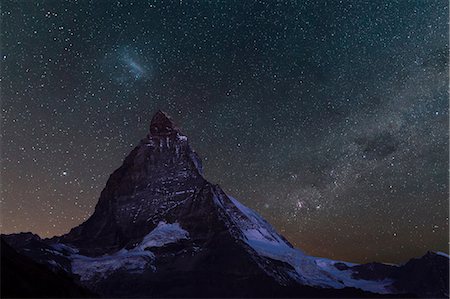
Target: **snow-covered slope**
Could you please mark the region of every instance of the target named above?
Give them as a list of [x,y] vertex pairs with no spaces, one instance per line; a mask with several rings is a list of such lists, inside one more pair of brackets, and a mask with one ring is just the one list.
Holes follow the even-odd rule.
[[72,273],[80,276],[81,281],[88,281],[92,279],[105,279],[114,272],[118,270],[126,270],[130,273],[142,273],[148,266],[152,267],[151,263],[153,260],[154,256],[150,251],[130,250],[123,249],[112,255],[106,255],[99,257],[89,257],[76,254],[69,257],[72,261]]
[[[293,247],[287,240],[277,233],[273,227],[258,214],[238,201],[238,200],[230,196],[219,195],[215,196],[215,201],[229,216],[231,220],[240,230],[246,243],[259,255],[283,262],[289,264],[296,271],[288,273],[301,284],[318,287],[335,288],[353,287],[372,292],[384,294],[392,292],[389,287],[393,281],[388,279],[381,281],[365,280],[352,278],[352,271],[349,269],[356,264],[309,256],[300,250]],[[336,263],[346,264],[350,268],[345,270],[340,270],[336,267]]]
[[147,269],[151,269],[152,271],[156,271],[156,266],[152,263],[156,256],[149,250],[153,247],[159,247],[176,242],[182,239],[187,239],[189,235],[187,231],[183,230],[178,223],[168,224],[162,220],[155,229],[145,236],[141,242],[131,249],[124,248],[113,254],[96,257],[90,257],[78,254],[78,250],[71,248],[66,245],[58,244],[53,247],[70,252],[69,258],[72,262],[72,273],[79,275],[82,281],[87,281],[93,279],[103,279],[110,275],[114,272],[120,270],[125,270],[131,273],[141,273]]

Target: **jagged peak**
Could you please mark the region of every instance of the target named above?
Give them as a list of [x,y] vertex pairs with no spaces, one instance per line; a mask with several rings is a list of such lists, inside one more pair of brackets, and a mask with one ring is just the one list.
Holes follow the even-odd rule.
[[158,110],[154,115],[151,121],[150,128],[150,134],[153,136],[167,136],[179,133],[179,130],[173,121],[169,116],[169,115],[161,110]]

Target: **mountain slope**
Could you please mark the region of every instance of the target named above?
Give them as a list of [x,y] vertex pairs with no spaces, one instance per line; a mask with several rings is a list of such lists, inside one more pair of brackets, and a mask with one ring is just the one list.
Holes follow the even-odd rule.
[[39,264],[27,257],[18,253],[1,238],[1,292],[2,298],[45,297],[52,297],[56,298],[69,297],[75,297],[79,298],[86,297],[96,297],[96,295],[78,285],[65,273],[61,271],[56,273],[49,270],[46,266]]

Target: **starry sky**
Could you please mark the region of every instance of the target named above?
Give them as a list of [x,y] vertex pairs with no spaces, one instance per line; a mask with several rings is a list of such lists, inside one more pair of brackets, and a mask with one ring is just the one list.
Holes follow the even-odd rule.
[[202,156],[207,179],[222,186],[225,191],[261,214],[296,246],[313,255],[358,262],[380,261],[401,262],[430,250],[448,251],[449,188],[448,121],[448,1],[339,0],[269,1],[39,1],[3,0],[1,4],[0,54],[1,68],[1,229],[4,233],[31,231],[45,237],[63,234],[89,217],[110,174],[148,131],[150,119],[159,108],[168,112],[190,139],[191,146]]

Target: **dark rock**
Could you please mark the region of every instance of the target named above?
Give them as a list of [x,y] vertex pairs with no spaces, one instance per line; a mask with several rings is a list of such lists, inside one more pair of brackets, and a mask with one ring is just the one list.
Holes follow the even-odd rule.
[[421,297],[432,298],[449,298],[449,258],[445,256],[433,252],[429,252],[421,258],[412,259],[398,269],[393,275],[395,280],[394,287],[400,291],[416,294]]
[[33,241],[41,241],[41,238],[37,235],[30,232],[20,232],[22,233],[17,233],[6,235],[2,235],[2,238],[7,241],[7,243],[11,246],[15,248],[22,248],[26,246],[28,244]]
[[169,136],[178,133],[178,129],[176,127],[174,123],[167,114],[159,110],[154,116],[152,119],[150,126],[150,134],[153,136]]
[[382,280],[388,277],[392,277],[392,273],[396,271],[398,267],[390,265],[379,263],[370,263],[366,264],[359,265],[352,267],[353,272],[352,277],[356,279],[373,280]]
[[349,269],[349,265],[348,267],[346,264],[339,262],[335,263],[334,265],[337,269],[342,271],[345,270]]

